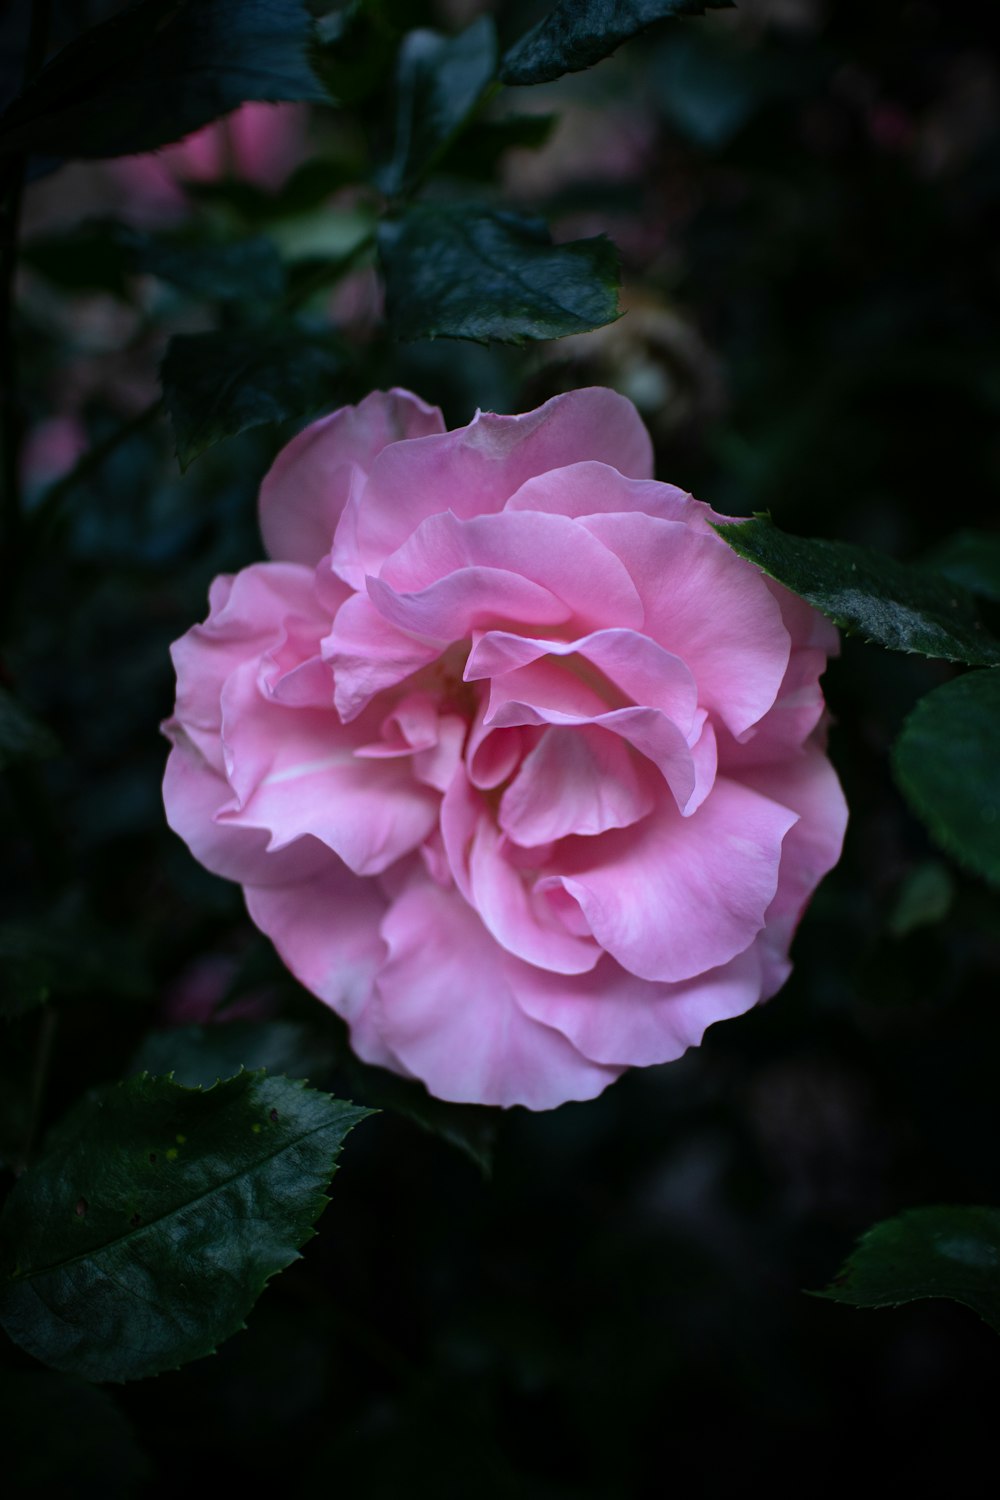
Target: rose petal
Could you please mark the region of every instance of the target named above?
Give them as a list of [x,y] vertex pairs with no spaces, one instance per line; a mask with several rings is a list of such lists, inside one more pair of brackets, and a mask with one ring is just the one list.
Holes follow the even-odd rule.
[[443,889],[429,882],[414,885],[395,901],[381,927],[390,954],[377,979],[381,1033],[390,1050],[440,1099],[547,1110],[568,1100],[593,1098],[618,1076],[619,1069],[598,1066],[583,1057],[560,1033],[529,1018],[515,1000],[510,974],[524,968],[511,958],[498,961],[497,946],[476,915],[456,891]]
[[629,971],[648,980],[682,981],[721,965],[749,946],[764,925],[765,914],[777,890],[782,841],[797,815],[747,787],[719,777],[707,801],[691,816],[683,819],[671,799],[661,798],[652,814],[631,828],[609,832],[598,839],[565,841],[553,862],[555,873],[541,884],[561,884],[578,902],[598,942]]
[[777,604],[758,571],[736,555],[719,538],[699,534],[678,523],[633,515],[591,516],[577,523],[599,537],[626,565],[644,605],[643,631],[685,662],[696,678],[699,703],[716,714],[737,737],[760,719],[774,703],[789,660],[790,642]]
[[690,814],[703,802],[715,779],[714,735],[704,722],[704,710],[695,719],[688,739],[675,722],[657,709],[635,706],[608,710],[594,688],[550,657],[491,680],[489,704],[483,724],[497,730],[519,726],[592,726],[620,735],[658,768],[683,813]]
[[244,668],[231,675],[223,691],[223,739],[229,781],[237,797],[220,815],[220,821],[236,827],[266,829],[271,835],[269,849],[278,849],[309,832],[325,844],[359,875],[373,875],[418,846],[436,822],[438,796],[414,780],[408,763],[391,760],[374,761],[356,758],[354,749],[372,739],[378,723],[363,717],[350,726],[341,725],[334,710],[288,709],[265,700],[257,690],[253,672]]
[[652,450],[649,437],[632,403],[608,389],[589,388],[557,396],[533,412],[513,417],[480,412],[468,426],[442,435],[390,445],[375,459],[364,495],[345,515],[334,545],[334,562],[339,575],[358,589],[427,517],[450,508],[463,518],[494,512],[530,477],[581,460],[598,460],[642,480],[652,475]]
[[232,791],[225,779],[213,769],[175,721],[169,721],[163,728],[174,741],[166,766],[162,791],[168,825],[184,840],[194,857],[209,871],[224,878],[245,883],[280,884],[318,874],[330,864],[331,854],[319,841],[308,835],[280,850],[268,853],[266,834],[258,830],[228,826],[215,820],[220,810],[232,801]]
[[395,389],[387,393],[373,392],[357,406],[347,406],[307,426],[281,450],[262,484],[260,494],[260,525],[268,553],[273,557],[313,565],[330,550],[337,524],[352,491],[362,485],[378,453],[389,444],[445,431],[440,412],[405,390]]
[[797,755],[821,719],[825,706],[819,679],[826,668],[826,653],[816,649],[793,650],[775,703],[758,723],[739,742],[723,729],[720,734],[720,762],[724,770],[742,779],[744,769]]
[[500,799],[499,825],[516,843],[532,848],[572,834],[591,836],[636,822],[652,809],[653,798],[647,784],[641,779],[623,740],[602,729],[548,727]]
[[578,974],[592,968],[600,956],[600,950],[592,938],[575,936],[554,918],[544,896],[537,896],[521,873],[504,855],[497,829],[484,809],[479,817],[469,853],[469,884],[471,903],[492,935],[506,951],[530,963],[565,974]]
[[637,512],[664,519],[679,521],[712,535],[710,521],[715,518],[711,508],[677,487],[650,479],[630,478],[607,464],[588,461],[572,463],[528,479],[507,501],[505,511],[538,511],[574,517],[596,514]]
[[590,973],[567,979],[536,969],[519,969],[514,992],[520,1008],[533,1018],[562,1032],[586,1058],[610,1066],[649,1066],[676,1060],[690,1047],[699,1045],[709,1024],[742,1014],[754,1006],[761,996],[761,961],[755,945],[723,966],[677,984],[654,983],[635,977],[606,955]]
[[[513,576],[526,587],[523,613],[514,592],[494,600],[484,597],[482,604],[439,628],[430,623],[404,622],[394,615],[386,616],[409,628],[454,639],[474,628],[511,620],[518,623],[556,622],[572,618],[585,628],[610,624],[620,627],[641,624],[642,609],[626,568],[579,524],[564,517],[525,512],[479,516],[465,520],[448,511],[428,518],[382,567],[378,593],[368,581],[369,593],[379,602],[386,586],[396,595],[425,600],[446,589],[449,582],[476,570]],[[565,607],[559,614],[537,614],[532,609],[532,590],[543,590],[544,597],[553,596]]]
[[248,887],[244,895],[251,919],[270,938],[286,966],[299,981],[349,1023],[353,1046],[370,1062],[405,1072],[395,1055],[385,1045],[373,1021],[374,979],[387,951],[378,931],[387,906],[374,881],[360,881],[332,859],[323,874],[309,881],[275,888]]
[[[287,564],[259,564],[248,567],[235,576],[216,577],[210,591],[209,619],[193,627],[169,648],[177,677],[175,717],[219,772],[224,771],[219,734],[221,726],[220,694],[229,675],[248,661],[270,650],[281,650],[288,638],[288,620],[294,618],[302,653],[312,655],[323,623],[315,600],[310,570]],[[285,667],[293,665],[290,655]]]
[[[630,703],[655,708],[666,714],[685,732],[692,728],[697,702],[697,686],[691,672],[682,660],[635,630],[607,628],[568,642],[492,630],[475,635],[465,668],[466,681],[502,675],[547,657],[564,659],[576,675],[583,675],[608,707],[626,706]],[[587,662],[603,676],[603,683],[584,668]]]
[[777,890],[766,914],[766,926],[761,938],[765,967],[764,990],[767,997],[775,992],[788,976],[787,951],[804,909],[822,879],[840,858],[848,815],[847,803],[832,765],[816,745],[808,745],[801,754],[772,765],[741,770],[741,779],[756,791],[798,814],[798,820],[785,838]]
[[345,723],[355,719],[379,693],[397,685],[440,655],[440,645],[422,641],[397,628],[384,618],[365,594],[357,594],[348,599],[338,612],[330,632],[321,644],[322,654],[333,669],[335,682],[334,701],[337,711]]

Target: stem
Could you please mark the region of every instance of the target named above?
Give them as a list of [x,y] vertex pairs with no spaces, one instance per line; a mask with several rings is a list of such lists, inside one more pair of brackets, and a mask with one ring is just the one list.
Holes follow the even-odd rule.
[[337,282],[372,250],[376,243],[376,233],[374,229],[362,237],[351,249],[335,260],[324,261],[285,294],[278,310],[278,316],[296,311],[314,295]]
[[[14,290],[18,256],[18,241],[27,155],[23,152],[12,159],[5,182],[2,235],[0,239],[0,449],[0,531],[4,540],[0,552],[0,598],[9,598],[20,572],[20,559],[23,537],[23,516],[20,493],[20,454],[23,424],[18,388],[18,361],[13,329]],[[34,0],[21,82],[26,84],[41,66],[45,58],[52,0]]]

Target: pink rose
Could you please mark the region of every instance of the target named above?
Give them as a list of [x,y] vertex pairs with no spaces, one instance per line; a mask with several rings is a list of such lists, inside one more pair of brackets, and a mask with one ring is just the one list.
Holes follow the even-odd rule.
[[803,907],[840,852],[847,809],[822,747],[820,675],[838,638],[824,618],[735,555],[711,529],[711,509],[652,477],[651,441],[629,401],[598,387],[560,396],[524,416],[484,414],[449,434],[438,412],[407,392],[376,393],[309,426],[282,451],[261,488],[261,526],[272,561],[214,581],[209,618],[174,645],[178,691],[164,791],[169,822],[208,869],[243,884],[250,913],[301,982],[344,1017],[362,1058],[417,1078],[442,1099],[545,1108],[596,1095],[626,1068],[675,1060],[715,1021],[745,1012],[788,977],[788,947]]

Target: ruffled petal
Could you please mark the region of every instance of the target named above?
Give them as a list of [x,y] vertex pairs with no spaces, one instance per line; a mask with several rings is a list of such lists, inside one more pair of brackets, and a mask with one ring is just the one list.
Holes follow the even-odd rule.
[[[592,686],[606,707],[620,707],[637,704],[654,708],[668,715],[685,733],[692,727],[697,706],[697,685],[686,663],[644,635],[632,629],[605,628],[569,642],[494,630],[475,634],[464,672],[466,680],[500,676],[547,657],[565,660],[566,666]],[[585,670],[587,665],[596,669],[603,681]]]
[[334,704],[344,723],[354,720],[380,692],[398,685],[440,655],[441,645],[420,640],[391,624],[365,594],[357,594],[348,599],[337,613],[332,629],[322,643],[322,654],[334,671]]
[[774,993],[788,976],[788,948],[804,910],[820,881],[836,865],[841,853],[848,815],[846,800],[832,765],[816,745],[808,745],[802,754],[765,767],[755,767],[741,772],[741,779],[760,794],[791,809],[799,817],[784,841],[777,891],[766,913],[766,927],[760,938],[765,966],[764,989],[766,997]]
[[593,1098],[618,1076],[621,1069],[596,1065],[581,1055],[561,1033],[530,1018],[515,1000],[510,971],[524,968],[512,959],[498,959],[496,943],[459,894],[428,882],[412,885],[393,904],[381,927],[390,954],[377,979],[381,1033],[387,1046],[437,1097],[456,1102],[475,1102],[506,1107],[517,1104],[536,1110],[553,1108],[568,1100]]
[[543,896],[538,896],[516,866],[505,856],[500,835],[485,809],[478,819],[469,854],[469,885],[471,902],[486,927],[503,949],[529,963],[564,974],[578,974],[592,968],[600,956],[600,950],[591,937],[574,935],[555,917]]
[[256,925],[270,938],[287,968],[307,988],[350,1024],[353,1046],[370,1061],[397,1071],[406,1071],[386,1046],[373,1022],[374,980],[386,951],[379,930],[387,905],[375,881],[360,881],[332,858],[321,875],[310,881],[278,887],[248,887],[244,895],[249,913]]
[[679,521],[711,535],[711,520],[716,519],[710,507],[677,487],[650,479],[632,478],[604,463],[587,461],[574,463],[528,479],[507,501],[505,511],[533,510],[577,518],[591,514],[636,512],[664,519]]
[[[383,566],[378,578],[395,592],[415,595],[463,571],[478,568],[510,574],[553,595],[567,607],[563,618],[573,618],[585,628],[595,625],[633,626],[641,623],[642,609],[635,588],[624,566],[578,524],[564,517],[525,512],[460,519],[449,510],[428,518]],[[523,622],[533,623],[530,614]]]
[[443,435],[389,445],[374,462],[362,500],[345,512],[334,546],[334,563],[339,575],[358,589],[426,518],[449,508],[464,518],[496,512],[531,477],[579,460],[597,460],[641,480],[652,476],[652,449],[649,436],[632,404],[612,391],[594,387],[556,396],[533,412],[515,416],[479,413],[468,426]]
[[353,752],[377,734],[377,720],[360,719],[350,726],[341,725],[334,710],[288,709],[265,700],[258,691],[254,672],[245,668],[230,676],[223,693],[223,738],[229,782],[235,794],[234,802],[219,815],[221,821],[234,827],[267,829],[272,850],[280,849],[308,832],[328,846],[358,875],[374,875],[419,845],[435,825],[439,798],[432,790],[416,782],[406,761],[360,759]]
[[720,763],[725,771],[743,779],[743,770],[753,766],[766,765],[787,757],[796,757],[822,718],[825,706],[820,680],[828,662],[825,653],[815,648],[793,649],[776,701],[760,721],[739,742],[722,729],[719,744]]
[[492,679],[484,727],[499,731],[517,726],[591,726],[619,735],[657,767],[673,794],[678,808],[686,815],[694,812],[710,791],[715,778],[715,741],[711,726],[705,723],[705,710],[699,710],[687,735],[660,709],[634,706],[608,710],[594,687],[550,657]]
[[221,691],[227,678],[250,659],[258,659],[270,650],[280,651],[288,639],[288,620],[295,620],[303,653],[312,654],[322,628],[322,615],[315,600],[311,570],[284,564],[259,564],[248,567],[236,575],[217,576],[210,589],[210,610],[208,620],[193,627],[170,647],[177,680],[175,716],[217,771],[224,772],[219,736],[221,727]]
[[577,522],[598,537],[625,563],[644,605],[643,631],[686,662],[697,682],[699,703],[713,712],[737,738],[759,720],[775,702],[789,660],[790,642],[778,605],[759,572],[736,555],[717,537],[700,534],[679,523],[635,515],[598,515]]
[[798,815],[746,786],[719,777],[710,795],[694,815],[684,819],[670,798],[660,798],[653,813],[635,826],[590,840],[567,840],[558,850],[545,885],[559,884],[577,901],[597,941],[626,969],[644,979],[678,982],[720,966],[748,947],[764,926],[765,915],[777,889],[782,842]]
[[206,760],[175,720],[163,726],[174,744],[167,761],[163,785],[164,803],[168,825],[184,840],[194,857],[213,874],[242,883],[275,884],[299,881],[322,872],[333,858],[321,842],[308,835],[280,850],[268,852],[268,836],[259,830],[234,827],[216,821],[220,810],[232,802],[232,791],[225,779]]
[[260,487],[260,523],[266,549],[272,558],[313,565],[330,550],[338,522],[352,492],[360,490],[378,453],[389,444],[445,431],[440,412],[407,391],[396,389],[389,392],[373,392],[358,405],[345,407],[309,425],[282,449]]
[[603,729],[584,727],[569,728],[552,727],[545,730],[502,795],[499,811],[500,828],[515,842],[525,847],[535,847],[573,834],[590,836],[634,823],[653,808],[653,796],[646,781],[641,778],[623,740]]
[[610,1066],[650,1066],[676,1060],[690,1047],[699,1045],[709,1024],[745,1013],[761,998],[761,961],[755,945],[723,966],[677,984],[654,983],[635,977],[606,955],[591,972],[569,979],[539,970],[519,969],[514,990],[519,1006],[531,1017],[562,1032],[586,1058]]

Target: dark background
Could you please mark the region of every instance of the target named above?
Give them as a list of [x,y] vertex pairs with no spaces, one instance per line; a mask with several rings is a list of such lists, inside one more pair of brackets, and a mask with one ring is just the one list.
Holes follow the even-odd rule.
[[[499,1119],[491,1181],[450,1144],[388,1109],[350,1138],[319,1234],[217,1357],[111,1394],[129,1426],[90,1425],[86,1390],[63,1386],[8,1344],[0,1352],[0,1401],[11,1426],[9,1474],[38,1493],[175,1493],[214,1460],[235,1493],[456,1497],[723,1496],[753,1485],[813,1493],[877,1483],[964,1495],[992,1494],[998,1384],[996,1338],[968,1310],[943,1302],[865,1313],[814,1299],[868,1225],[907,1206],[1000,1201],[1000,934],[995,897],[937,855],[892,784],[887,752],[909,706],[953,669],[849,641],[827,676],[832,752],[853,812],[843,861],[817,895],[796,940],[794,977],[766,1008],[711,1030],[703,1047],[672,1066],[629,1074],[596,1102]],[[358,334],[354,398],[375,384],[406,383],[461,423],[480,405],[518,411],[571,384],[611,382],[639,401],[658,441],[658,475],[737,515],[767,508],[782,527],[924,557],[958,527],[994,528],[999,470],[1000,72],[993,5],[755,0],[737,13],[659,28],[595,70],[530,93],[564,120],[543,153],[508,159],[506,197],[545,211],[561,235],[608,231],[623,250],[628,315],[610,331],[522,352],[448,343],[396,347],[370,327]],[[216,447],[180,478],[163,428],[127,442],[74,502],[35,573],[17,639],[1,666],[68,748],[40,772],[3,778],[10,912],[43,925],[64,958],[42,1121],[53,1118],[87,1085],[123,1076],[149,1028],[230,1013],[322,1021],[249,924],[238,891],[203,873],[164,825],[158,789],[166,750],[155,729],[173,701],[167,644],[204,613],[208,580],[256,558],[255,489],[282,436],[266,429]],[[29,400],[37,420],[71,401],[93,441],[122,419],[184,307],[81,356],[79,303],[53,307],[28,283],[20,313]],[[40,1021],[37,1012],[6,1024],[0,1056],[0,1134],[7,1154],[26,1126]],[[385,135],[376,97],[349,122],[317,125],[319,149],[345,132],[365,152]],[[454,30],[477,6],[412,7],[414,17]],[[3,17],[2,58],[16,65],[20,7]],[[533,11],[502,3],[498,21],[515,37]],[[66,34],[101,6],[62,6]],[[86,213],[87,177],[65,192]],[[68,381],[83,356],[93,376]]]

